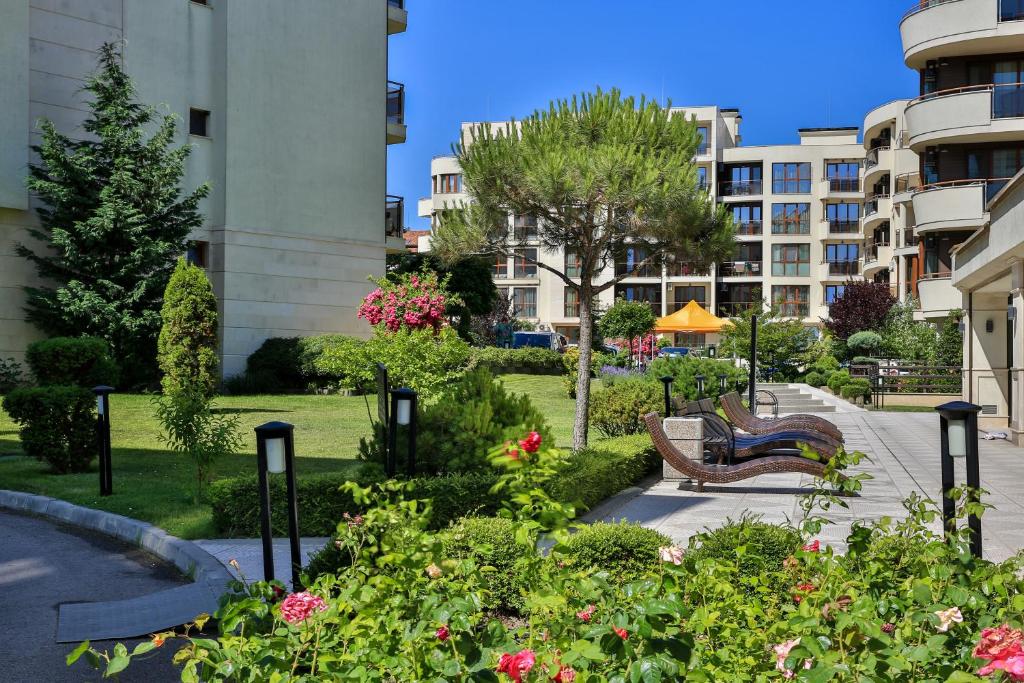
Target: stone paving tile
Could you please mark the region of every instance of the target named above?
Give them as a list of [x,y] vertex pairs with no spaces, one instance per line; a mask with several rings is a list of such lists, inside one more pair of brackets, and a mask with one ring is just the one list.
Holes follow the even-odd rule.
[[[869,457],[854,470],[867,472],[874,478],[865,482],[860,496],[846,499],[850,509],[833,509],[825,515],[835,523],[822,531],[821,537],[842,552],[853,519],[872,520],[887,516],[897,519],[907,516],[901,502],[912,493],[938,501],[940,496],[939,416],[928,413],[896,413],[853,411],[822,415],[842,429],[849,449],[862,451]],[[680,487],[677,483],[662,481],[608,513],[605,519],[627,519],[662,531],[681,544],[687,542],[690,536],[748,512],[773,522],[799,519],[798,495],[812,480],[805,475],[781,474],[761,476],[735,485],[711,487],[699,494],[691,487]],[[1024,547],[1024,527],[1019,520],[1024,508],[1024,497],[1018,493],[1024,484],[1024,450],[1002,441],[979,441],[982,485],[989,493],[985,501],[996,506],[983,517],[983,535],[986,558],[1000,561]],[[958,461],[958,481],[963,481],[963,461]]]
[[[197,545],[212,555],[226,567],[233,576],[252,582],[264,580],[262,541],[258,539],[214,539],[194,541]],[[289,540],[285,538],[278,538],[273,541],[274,561],[274,571],[276,578],[291,587],[290,551]],[[325,546],[329,539],[309,537],[299,539],[303,566],[307,563],[312,555]],[[241,574],[228,564],[234,559],[241,567]]]

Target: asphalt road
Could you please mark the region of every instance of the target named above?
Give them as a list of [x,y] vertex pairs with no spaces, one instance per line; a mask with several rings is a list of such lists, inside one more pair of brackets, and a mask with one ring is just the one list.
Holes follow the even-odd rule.
[[[99,681],[102,677],[82,659],[70,668],[65,665],[65,657],[75,644],[56,644],[55,639],[59,604],[70,602],[92,602],[132,598],[173,587],[189,582],[173,566],[149,554],[103,535],[55,523],[42,518],[0,511],[0,681],[49,683],[68,681]],[[169,642],[151,658],[137,662],[121,674],[120,681],[170,682],[181,680],[170,661],[176,646]],[[98,642],[93,645],[101,650],[112,650],[114,642]]]

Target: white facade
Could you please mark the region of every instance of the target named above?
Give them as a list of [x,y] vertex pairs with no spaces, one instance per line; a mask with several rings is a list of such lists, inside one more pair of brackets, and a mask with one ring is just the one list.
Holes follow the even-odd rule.
[[[24,322],[22,287],[35,281],[31,265],[13,254],[13,245],[26,240],[25,228],[35,220],[24,182],[31,143],[37,141],[37,119],[47,116],[61,132],[74,136],[87,112],[80,90],[85,77],[96,69],[98,47],[106,41],[123,41],[124,64],[142,100],[180,117],[178,144],[192,144],[185,189],[210,181],[212,191],[201,207],[207,223],[192,236],[199,244],[221,308],[222,371],[226,377],[243,371],[246,357],[267,338],[333,332],[364,334],[369,330],[355,318],[359,301],[369,290],[368,275],[382,274],[387,249],[404,249],[398,202],[385,206],[387,144],[405,141],[403,90],[387,81],[387,34],[403,31],[408,20],[401,0],[305,0],[301,3],[277,3],[266,0],[210,0],[206,2],[134,0],[9,0],[0,7],[0,357],[19,356],[38,332]],[[208,112],[206,134],[190,134],[190,109]],[[396,225],[386,232],[386,214]]]
[[[739,111],[712,106],[674,108],[673,113],[695,119],[706,141],[694,159],[714,200],[727,205],[738,227],[735,257],[705,273],[681,263],[630,278],[599,295],[601,306],[610,306],[618,296],[650,301],[659,316],[671,314],[693,299],[719,315],[733,315],[761,297],[780,301],[786,311],[814,326],[827,316],[827,299],[837,295],[846,281],[859,278],[863,243],[860,222],[863,194],[860,173],[865,150],[857,140],[857,129],[802,129],[799,144],[758,147],[741,147]],[[499,259],[495,266],[495,284],[511,296],[517,315],[575,338],[579,325],[571,289],[552,273],[512,259]],[[431,162],[431,196],[419,201],[419,215],[436,222],[437,211],[468,201],[456,158],[444,155]],[[522,248],[536,249],[538,259],[561,270],[566,266],[564,251],[544,252],[528,239],[521,241]],[[690,338],[678,341],[697,346],[706,340]],[[603,280],[614,277],[615,267],[607,267]],[[510,216],[510,229],[515,235],[516,217]],[[620,272],[632,268],[629,262],[619,265]],[[462,124],[463,133],[479,123]],[[790,221],[782,218],[789,209]]]

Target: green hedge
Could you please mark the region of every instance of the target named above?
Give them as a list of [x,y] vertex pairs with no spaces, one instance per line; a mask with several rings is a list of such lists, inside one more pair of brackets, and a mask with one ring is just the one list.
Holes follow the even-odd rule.
[[659,548],[672,545],[671,539],[657,531],[630,523],[597,523],[583,527],[568,540],[566,554],[578,568],[592,567],[609,573],[616,581],[627,582],[641,578],[655,571],[661,564]]
[[61,474],[87,472],[97,452],[96,446],[94,409],[96,405],[95,395],[88,389],[76,386],[51,385],[42,387],[28,387],[15,389],[5,396],[2,403],[3,408],[21,427],[20,434],[21,446],[26,454],[50,465],[54,473]]
[[[602,441],[596,447],[583,450],[569,457],[564,466],[562,475],[554,479],[549,494],[556,499],[589,508],[641,480],[658,466],[659,458],[646,434]],[[432,500],[431,528],[440,529],[465,516],[486,516],[496,514],[503,501],[489,492],[498,479],[495,471],[416,479],[417,497]],[[298,478],[298,491],[300,532],[307,536],[331,536],[345,511],[352,514],[363,512],[340,488],[345,481],[352,480],[365,486],[383,479],[377,468],[365,467],[350,474],[321,475]],[[251,476],[221,480],[213,483],[209,492],[215,528],[220,535],[227,537],[256,537],[260,535],[257,478]],[[271,481],[272,523],[275,534],[287,534],[284,477],[273,477]]]
[[115,385],[118,373],[116,365],[110,356],[110,348],[106,341],[93,337],[55,337],[30,344],[26,350],[26,360],[38,385],[68,385],[89,388],[99,385]]
[[561,353],[553,350],[540,348],[528,348],[512,349],[496,347],[478,347],[471,350],[470,367],[483,367],[488,369],[494,374],[507,374],[516,373],[521,374],[560,375],[565,374],[566,370]]

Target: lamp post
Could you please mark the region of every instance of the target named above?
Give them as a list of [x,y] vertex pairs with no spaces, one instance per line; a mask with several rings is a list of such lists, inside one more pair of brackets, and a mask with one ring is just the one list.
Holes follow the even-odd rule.
[[697,385],[698,401],[704,397],[705,384],[704,384],[706,377],[702,374],[696,374],[695,378]]
[[876,410],[881,408],[884,401],[884,375],[879,374],[876,379],[876,393],[877,397],[875,401],[875,408]]
[[751,339],[749,369],[748,394],[748,404],[751,414],[757,415],[756,398],[756,378],[755,374],[756,370],[757,356],[756,346],[757,342],[757,328],[758,320],[757,315],[752,315],[751,320]]
[[[940,417],[941,451],[942,507],[944,524],[947,536],[955,531],[955,505],[949,493],[954,487],[954,458],[966,458],[967,495],[970,502],[978,502],[980,494],[980,470],[978,458],[978,428],[977,417],[982,407],[962,401],[955,401],[937,407]],[[972,513],[968,518],[971,553],[978,558],[982,558],[982,540],[981,519]]]
[[412,389],[405,387],[391,389],[391,404],[389,434],[389,444],[387,462],[387,473],[389,477],[395,476],[397,467],[397,450],[398,446],[397,433],[399,426],[407,427],[407,473],[411,476],[415,474],[415,444],[417,433],[417,393]]
[[664,394],[665,416],[667,418],[672,417],[671,389],[674,378],[671,375],[661,376],[660,380],[664,386]]
[[707,350],[708,352],[708,357],[712,358],[712,359],[716,358],[717,354],[717,349],[715,345],[709,345]]
[[286,481],[287,506],[293,590],[297,591],[302,589],[300,577],[301,560],[294,464],[294,426],[283,422],[269,422],[255,428],[257,440],[258,478],[261,512],[261,529],[265,582],[274,580],[273,536],[271,522],[271,506],[269,482],[269,475],[285,474]]
[[725,394],[727,390],[727,383],[728,377],[726,373],[721,373],[717,375],[719,380],[719,384],[720,394]]
[[115,391],[113,387],[102,385],[92,388],[97,400],[97,442],[99,466],[100,496],[108,496],[112,494],[112,470],[109,401],[109,394]]

